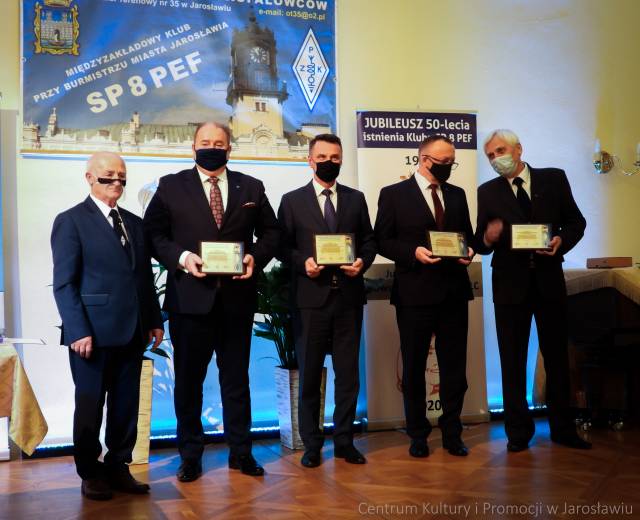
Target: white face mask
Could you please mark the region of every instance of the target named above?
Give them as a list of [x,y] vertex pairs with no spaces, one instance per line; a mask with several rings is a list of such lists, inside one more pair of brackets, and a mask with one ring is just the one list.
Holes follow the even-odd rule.
[[495,158],[491,162],[491,166],[499,175],[508,177],[514,173],[517,167],[517,163],[515,162],[513,158],[510,154],[506,154]]

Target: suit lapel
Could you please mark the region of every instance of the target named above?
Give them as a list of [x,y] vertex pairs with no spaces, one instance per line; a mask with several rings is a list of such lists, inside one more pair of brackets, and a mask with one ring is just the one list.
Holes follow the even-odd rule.
[[350,203],[350,194],[344,187],[339,184],[336,185],[337,201],[337,230],[342,229],[343,218]]
[[125,229],[129,243],[131,252],[131,262],[133,268],[136,264],[136,253],[135,255],[136,247],[136,239],[134,230],[134,226],[128,215],[124,212],[120,210],[120,213]]
[[449,185],[445,183],[441,185],[441,189],[443,198],[444,214],[444,230],[448,229],[454,217],[457,213],[456,206],[455,207],[456,202]]
[[512,212],[519,216],[521,220],[526,222],[528,218],[523,212],[519,205],[511,184],[507,178],[501,177],[498,184],[501,198],[502,198],[505,205],[510,208]]
[[130,261],[112,226],[109,223],[90,196],[85,199],[85,207],[87,210],[97,232],[101,233],[106,240],[110,243],[109,248],[119,250],[122,259],[128,264]]
[[212,212],[196,167],[194,167],[190,173],[185,178],[185,188],[194,206],[201,214],[204,222],[209,222],[217,235],[218,230]]
[[305,203],[309,206],[311,214],[316,223],[318,229],[321,230],[325,233],[329,232],[329,230],[325,220],[322,214],[313,184],[313,182],[309,182],[304,188],[305,199]]
[[427,227],[435,229],[436,225],[435,218],[429,206],[415,177],[419,173],[415,173],[411,178],[408,185],[409,189],[408,191],[410,196],[414,201],[415,207],[424,209],[420,212],[428,220]]
[[530,178],[530,187],[532,208],[531,211],[531,221],[536,222],[535,216],[541,200],[545,200],[544,194],[545,188],[542,181],[542,177],[540,176],[538,171],[534,169],[529,166]]
[[242,189],[242,183],[241,176],[235,172],[227,170],[227,180],[228,184],[227,197],[227,205],[224,212],[221,228],[227,223],[231,215],[237,208],[240,200],[240,196]]

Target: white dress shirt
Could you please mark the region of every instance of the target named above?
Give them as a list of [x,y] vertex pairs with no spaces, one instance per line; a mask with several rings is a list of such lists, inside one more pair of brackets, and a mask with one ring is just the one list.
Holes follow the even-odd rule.
[[[119,208],[116,206],[112,208],[109,205],[97,198],[93,194],[89,194],[91,198],[97,206],[100,211],[113,229],[114,223],[112,218],[109,214],[114,208],[120,215]],[[129,240],[128,234],[125,226],[124,222],[120,216],[122,222],[122,226],[125,237]]]
[[337,181],[329,188],[326,188],[317,182],[315,178],[312,181],[318,203],[320,207],[321,212],[324,218],[324,211],[326,196],[321,192],[328,189],[332,192],[330,197],[333,204],[335,210],[337,215],[338,204],[337,195]]
[[513,193],[517,198],[517,186],[513,182],[514,178],[520,177],[523,181],[522,186],[531,201],[531,182],[530,171],[528,165],[524,162],[524,169],[520,173],[520,174],[512,178],[509,178],[508,181],[510,182]]
[[[227,170],[225,169],[218,177],[218,186],[220,190],[223,206],[223,210],[226,211],[228,199],[228,185]],[[210,194],[213,184],[209,182],[210,176],[207,175],[196,165],[201,184],[208,204],[210,201]],[[185,249],[179,258],[179,265],[184,268],[186,259],[191,252]]]
[[[435,209],[433,200],[432,195],[432,191],[429,187],[431,183],[421,174],[417,170],[414,175],[414,176],[423,195],[432,214],[435,219]],[[443,212],[445,208],[444,199],[440,185],[439,184],[435,191],[442,205]]]

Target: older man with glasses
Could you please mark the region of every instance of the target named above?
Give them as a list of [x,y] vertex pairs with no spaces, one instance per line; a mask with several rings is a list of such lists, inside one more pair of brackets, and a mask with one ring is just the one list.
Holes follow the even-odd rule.
[[400,336],[403,365],[402,385],[407,429],[411,442],[409,452],[412,457],[427,457],[429,453],[427,438],[432,428],[426,416],[426,391],[425,374],[427,358],[432,334],[436,335],[435,346],[440,372],[440,396],[443,413],[439,420],[444,448],[454,456],[467,456],[468,450],[461,438],[462,428],[460,416],[467,387],[466,370],[468,303],[473,297],[467,268],[475,252],[470,246],[466,258],[450,258],[436,257],[429,247],[427,237],[429,231],[445,231],[463,233],[468,241],[473,238],[468,207],[464,190],[447,182],[452,170],[456,168],[454,144],[444,136],[434,135],[425,139],[419,147],[419,168],[411,178],[384,188],[380,194],[375,230],[379,253],[395,262],[395,274],[390,303],[395,305]]

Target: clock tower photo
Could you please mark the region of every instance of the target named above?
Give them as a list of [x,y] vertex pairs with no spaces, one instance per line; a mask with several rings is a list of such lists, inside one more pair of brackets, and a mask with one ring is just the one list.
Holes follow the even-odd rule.
[[285,134],[283,118],[283,103],[288,97],[286,82],[280,81],[278,77],[276,58],[276,43],[273,32],[269,29],[258,24],[252,11],[247,25],[241,30],[234,30],[231,46],[231,76],[227,91],[226,102],[233,108],[230,123],[234,138],[235,152],[242,156],[266,157],[291,155],[290,144]]

